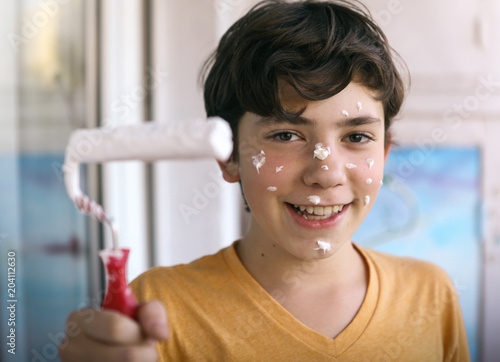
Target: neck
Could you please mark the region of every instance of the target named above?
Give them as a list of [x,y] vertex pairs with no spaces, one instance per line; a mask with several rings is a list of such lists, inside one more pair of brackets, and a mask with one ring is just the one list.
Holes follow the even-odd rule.
[[366,278],[366,268],[363,260],[350,241],[342,242],[329,257],[323,258],[302,259],[290,253],[275,242],[255,233],[251,228],[249,232],[236,246],[236,250],[240,259],[245,267],[258,283],[267,291],[279,290],[293,292],[300,286],[301,289],[313,289],[334,288],[349,284]]

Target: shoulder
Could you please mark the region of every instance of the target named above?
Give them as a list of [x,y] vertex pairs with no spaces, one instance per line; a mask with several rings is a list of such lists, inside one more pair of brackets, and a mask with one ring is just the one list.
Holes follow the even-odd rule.
[[378,276],[381,284],[388,284],[402,289],[413,288],[417,288],[421,293],[424,289],[438,291],[438,289],[451,293],[455,293],[455,289],[451,280],[447,272],[439,266],[430,262],[406,256],[397,256],[369,249],[362,248],[358,247]]
[[430,262],[409,257],[402,257],[368,249],[358,248],[366,259],[370,269],[370,283],[377,286],[377,306],[372,321],[375,336],[384,335],[388,344],[395,339],[403,346],[403,341],[414,341],[407,345],[408,353],[426,353],[420,346],[425,346],[432,354],[420,360],[427,360],[431,357],[441,360],[468,361],[467,338],[461,313],[458,295],[452,282],[446,271],[437,265]]
[[145,272],[138,277],[131,283],[131,287],[140,301],[161,297],[165,297],[167,293],[171,295],[174,290],[176,294],[183,293],[192,293],[206,289],[209,285],[213,287],[226,282],[230,275],[226,261],[227,255],[232,247],[231,246],[221,250],[215,254],[202,257],[188,264],[183,264],[167,267],[155,267]]
[[370,249],[361,248],[359,247],[366,258],[370,260],[379,271],[384,272],[411,273],[404,276],[409,277],[412,275],[416,275],[419,277],[431,277],[445,280],[449,279],[448,275],[444,269],[437,265],[428,261],[418,259],[406,256],[398,256]]
[[[445,270],[430,262],[409,257],[402,257],[365,249],[364,252],[369,265],[371,282],[377,283],[379,301],[386,313],[397,315],[401,318],[419,318],[423,316],[439,316],[444,319],[454,320],[460,313],[459,298],[452,281]],[[432,317],[433,324],[437,319]]]

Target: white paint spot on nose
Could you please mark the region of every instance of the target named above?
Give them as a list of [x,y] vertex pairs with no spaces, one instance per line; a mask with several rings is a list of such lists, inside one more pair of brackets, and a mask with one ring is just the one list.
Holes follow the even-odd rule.
[[330,148],[328,147],[323,147],[323,144],[321,143],[317,143],[315,146],[314,154],[313,158],[317,158],[321,160],[325,160],[331,152]]
[[347,169],[353,169],[357,167],[356,165],[351,163],[347,163],[346,166]]
[[326,165],[324,165],[320,167],[324,170],[329,170],[329,167]]

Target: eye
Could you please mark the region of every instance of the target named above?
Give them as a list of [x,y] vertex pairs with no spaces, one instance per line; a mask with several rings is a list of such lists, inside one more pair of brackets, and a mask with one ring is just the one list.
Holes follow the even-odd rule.
[[279,132],[272,135],[271,137],[276,140],[283,142],[287,142],[296,141],[300,139],[300,137],[296,134],[292,132],[286,131],[282,131],[284,132]]
[[366,134],[360,133],[354,133],[349,135],[344,139],[348,141],[348,142],[355,143],[366,143],[370,141],[373,141],[373,137],[370,136]]

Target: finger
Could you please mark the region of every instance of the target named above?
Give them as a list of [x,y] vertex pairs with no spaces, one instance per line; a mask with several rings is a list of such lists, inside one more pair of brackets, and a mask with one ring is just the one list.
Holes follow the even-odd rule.
[[83,362],[94,361],[119,362],[128,361],[132,362],[139,361],[144,362],[157,361],[158,357],[154,343],[144,340],[137,344],[125,346],[121,345],[106,345],[99,341],[94,340],[83,334],[76,337],[71,338],[61,345],[59,349],[59,355],[62,362]]
[[133,344],[140,343],[143,339],[142,333],[139,324],[135,321],[126,316],[114,311],[93,309],[84,309],[72,313],[68,318],[67,325],[76,324],[81,330],[83,334],[96,341],[108,344]]
[[161,302],[154,300],[155,301],[150,301],[139,306],[137,317],[145,337],[148,338],[162,341],[168,339],[170,334],[169,331],[167,319],[167,314],[164,306]]

